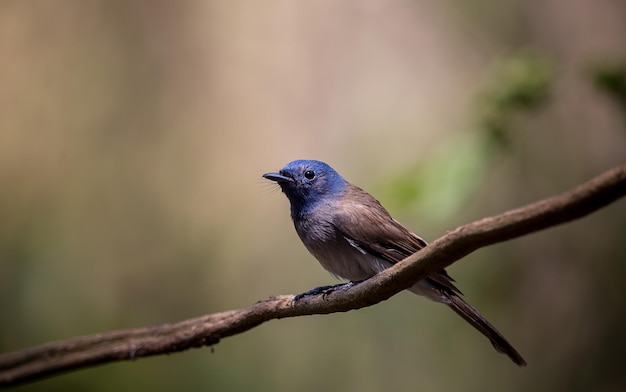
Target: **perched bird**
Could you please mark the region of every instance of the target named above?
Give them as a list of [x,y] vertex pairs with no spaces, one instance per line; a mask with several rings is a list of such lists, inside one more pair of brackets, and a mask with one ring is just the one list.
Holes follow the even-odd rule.
[[[332,168],[324,162],[312,160],[297,160],[289,163],[277,173],[267,173],[262,176],[277,183],[290,201],[292,219],[296,230],[304,245],[323,267],[333,275],[351,281],[346,285],[353,285],[374,275],[427,246],[427,242],[392,218],[385,208],[370,194],[348,182]],[[504,337],[474,308],[461,298],[461,292],[454,285],[454,281],[444,269],[420,281],[407,290],[447,305],[465,320],[489,339],[498,352],[506,354],[518,365],[525,366],[526,362]],[[322,286],[297,296],[296,301],[304,296],[325,293],[343,285]]]

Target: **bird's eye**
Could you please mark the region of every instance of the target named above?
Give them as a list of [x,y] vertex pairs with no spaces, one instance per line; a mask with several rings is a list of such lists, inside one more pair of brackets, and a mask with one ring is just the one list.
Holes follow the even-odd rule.
[[315,174],[313,170],[306,170],[304,174],[305,178],[309,179],[310,180],[314,178],[315,176]]

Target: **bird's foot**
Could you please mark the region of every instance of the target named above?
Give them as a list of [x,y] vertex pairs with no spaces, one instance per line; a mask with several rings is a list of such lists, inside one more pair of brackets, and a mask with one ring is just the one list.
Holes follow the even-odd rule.
[[345,290],[357,285],[363,281],[350,281],[350,282],[339,284],[322,286],[316,287],[303,293],[299,294],[294,297],[294,302],[300,300],[305,297],[321,295],[325,296],[331,293],[336,291]]

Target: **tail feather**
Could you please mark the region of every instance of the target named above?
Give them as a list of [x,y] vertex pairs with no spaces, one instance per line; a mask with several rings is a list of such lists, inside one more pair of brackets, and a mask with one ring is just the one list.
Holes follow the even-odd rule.
[[460,297],[454,294],[450,294],[448,295],[450,302],[445,303],[459,315],[490,340],[495,349],[499,352],[508,355],[513,362],[520,366],[526,366],[526,362],[522,357],[511,345],[494,326],[489,323],[476,309],[467,303]]

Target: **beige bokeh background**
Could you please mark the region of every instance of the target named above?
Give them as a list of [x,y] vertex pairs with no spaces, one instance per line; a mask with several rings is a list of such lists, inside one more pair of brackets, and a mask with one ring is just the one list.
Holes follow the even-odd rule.
[[[324,159],[353,182],[377,195],[399,220],[430,240],[455,226],[560,192],[622,161],[626,155],[625,117],[616,104],[595,88],[584,72],[596,62],[623,60],[626,54],[626,7],[619,0],[483,1],[258,1],[63,1],[4,1],[0,7],[0,351],[9,351],[49,341],[107,330],[169,322],[206,313],[242,307],[273,294],[295,293],[335,281],[302,248],[289,220],[287,200],[259,176],[297,158]],[[226,391],[415,390],[622,390],[626,385],[620,363],[626,345],[624,308],[626,206],[621,202],[584,220],[481,251],[449,268],[470,302],[480,309],[524,355],[531,366],[519,370],[445,307],[403,293],[379,305],[358,312],[275,321],[207,349],[98,367],[27,385],[21,390],[222,390]],[[474,189],[467,199],[420,209],[406,207],[386,185],[401,171],[444,158],[475,135],[479,94],[497,62],[521,50],[533,50],[553,63],[554,83],[546,106],[518,122],[514,145],[475,177],[464,178]],[[431,200],[453,200],[456,194],[435,186],[425,189]]]

